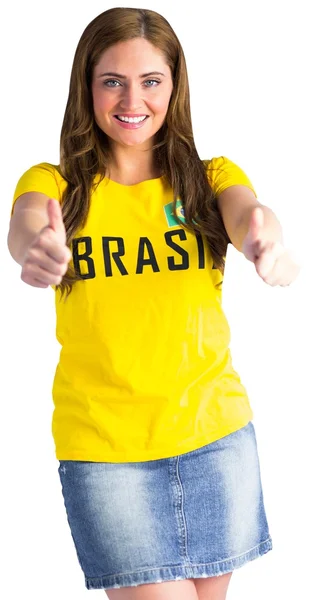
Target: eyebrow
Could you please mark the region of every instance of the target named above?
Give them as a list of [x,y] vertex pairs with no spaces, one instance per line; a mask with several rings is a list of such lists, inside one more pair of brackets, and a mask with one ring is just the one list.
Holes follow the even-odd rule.
[[[108,76],[116,77],[120,79],[127,79],[127,77],[123,75],[113,72],[106,72],[97,76],[97,78]],[[143,78],[154,75],[160,75],[164,77],[166,76],[162,73],[157,71],[152,71],[154,72],[151,72],[140,75],[140,78]]]

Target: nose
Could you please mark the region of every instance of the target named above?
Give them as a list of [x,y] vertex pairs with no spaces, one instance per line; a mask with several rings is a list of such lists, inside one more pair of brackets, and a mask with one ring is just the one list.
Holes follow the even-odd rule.
[[143,103],[141,96],[142,91],[139,84],[128,83],[123,86],[122,95],[120,103],[120,107],[124,110],[128,112],[134,112],[142,107]]

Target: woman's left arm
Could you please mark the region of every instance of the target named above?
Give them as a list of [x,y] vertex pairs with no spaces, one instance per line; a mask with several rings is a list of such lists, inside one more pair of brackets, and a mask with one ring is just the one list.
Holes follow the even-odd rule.
[[254,263],[258,275],[268,284],[272,286],[288,286],[295,280],[300,271],[300,267],[293,259],[289,251],[284,246],[282,228],[274,212],[268,207],[258,202],[254,193],[249,187],[242,185],[233,185],[222,192],[217,198],[218,206],[227,232],[232,243],[236,249],[243,253],[248,260]]

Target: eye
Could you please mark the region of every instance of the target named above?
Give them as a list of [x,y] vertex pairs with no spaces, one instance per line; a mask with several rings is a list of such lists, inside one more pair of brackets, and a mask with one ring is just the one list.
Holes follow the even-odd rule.
[[114,84],[114,83],[118,84],[120,83],[116,80],[106,80],[105,82],[104,80],[104,85],[108,87],[118,87],[114,85],[108,85],[110,84]]
[[[145,84],[149,83],[160,84],[160,82],[161,81],[157,80],[152,79],[154,80],[149,80],[145,81]],[[156,85],[146,85],[146,87],[156,87]]]

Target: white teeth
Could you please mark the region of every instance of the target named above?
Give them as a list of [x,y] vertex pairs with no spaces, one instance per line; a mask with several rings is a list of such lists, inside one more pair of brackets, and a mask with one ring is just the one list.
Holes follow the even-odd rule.
[[132,123],[137,123],[142,121],[146,119],[146,116],[130,118],[126,117],[118,116],[118,120],[119,119],[122,121]]

